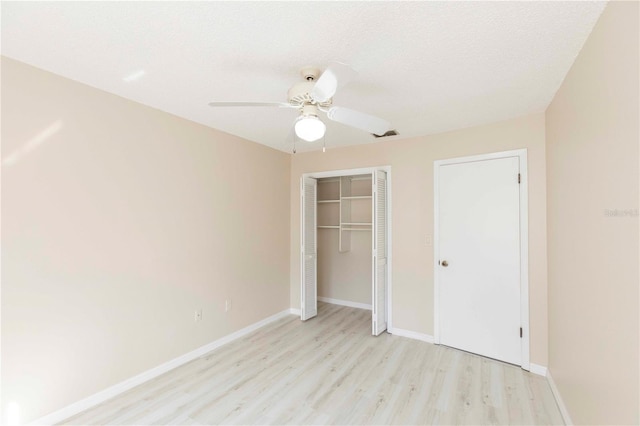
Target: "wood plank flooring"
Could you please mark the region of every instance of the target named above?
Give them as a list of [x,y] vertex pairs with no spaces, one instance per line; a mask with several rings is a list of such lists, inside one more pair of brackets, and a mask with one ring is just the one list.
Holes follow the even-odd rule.
[[562,424],[562,418],[545,378],[528,373],[514,366],[449,348],[386,334],[376,337],[370,335],[371,311],[320,303],[318,317],[305,322],[293,315],[278,321],[65,421],[64,424],[183,424],[187,425],[226,424]]

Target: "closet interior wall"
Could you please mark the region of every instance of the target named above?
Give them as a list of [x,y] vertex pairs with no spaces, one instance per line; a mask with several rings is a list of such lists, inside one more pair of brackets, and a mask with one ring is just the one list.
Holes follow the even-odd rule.
[[317,210],[318,230],[317,234],[318,264],[318,297],[338,300],[371,306],[372,259],[371,255],[372,245],[372,187],[371,174],[363,175],[318,179],[318,201]]

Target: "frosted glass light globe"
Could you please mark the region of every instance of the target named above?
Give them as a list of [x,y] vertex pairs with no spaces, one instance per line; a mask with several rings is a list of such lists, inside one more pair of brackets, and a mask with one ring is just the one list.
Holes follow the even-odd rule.
[[324,123],[315,116],[310,115],[299,118],[296,122],[294,127],[296,134],[299,138],[304,140],[308,142],[312,142],[317,140],[323,137],[326,131],[326,127]]

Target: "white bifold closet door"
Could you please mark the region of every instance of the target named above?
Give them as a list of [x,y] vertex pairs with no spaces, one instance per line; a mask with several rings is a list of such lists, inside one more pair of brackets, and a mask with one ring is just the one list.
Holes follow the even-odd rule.
[[373,263],[372,320],[372,334],[376,336],[380,334],[387,329],[386,295],[387,289],[387,230],[388,226],[387,213],[387,175],[385,171],[379,170],[374,170],[372,182],[373,204]]
[[311,318],[317,316],[317,210],[317,180],[312,178],[304,177],[301,181],[301,187],[302,199],[301,203],[302,215],[301,231],[302,235],[301,254],[301,269],[302,291],[301,298],[302,302],[301,309],[301,319],[306,320]]

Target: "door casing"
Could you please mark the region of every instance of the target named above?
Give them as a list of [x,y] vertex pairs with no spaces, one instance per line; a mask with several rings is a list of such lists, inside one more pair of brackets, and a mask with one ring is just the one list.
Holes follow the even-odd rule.
[[434,255],[433,259],[434,271],[434,342],[440,345],[440,305],[439,301],[440,289],[439,270],[437,266],[440,259],[439,246],[439,176],[440,166],[446,165],[514,157],[519,158],[520,178],[520,190],[519,195],[520,215],[519,220],[520,226],[520,322],[523,330],[521,341],[521,367],[526,370],[530,370],[530,348],[529,315],[528,254],[528,186],[527,149],[518,149],[493,153],[439,160],[434,161]]

